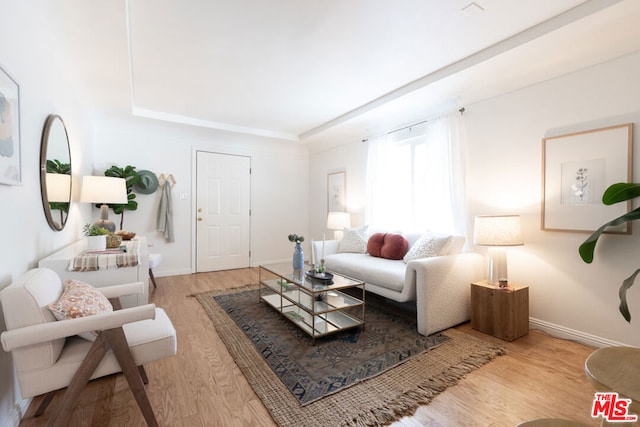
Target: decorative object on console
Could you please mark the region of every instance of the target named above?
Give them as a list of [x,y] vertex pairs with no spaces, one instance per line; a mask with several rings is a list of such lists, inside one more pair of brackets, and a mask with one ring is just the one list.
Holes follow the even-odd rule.
[[494,216],[476,216],[474,227],[474,245],[489,246],[489,283],[502,287],[506,287],[508,283],[506,253],[504,246],[524,245],[522,234],[520,219],[520,215],[498,215]]
[[100,209],[101,209],[100,219],[94,223],[95,226],[108,229],[111,233],[115,232],[115,224],[109,220],[108,209],[110,207],[106,204],[120,204],[127,203],[126,183],[124,179],[112,177],[90,176],[83,176],[80,201],[90,203],[101,203]]
[[347,212],[329,212],[327,219],[327,229],[334,230],[334,239],[338,240],[342,239],[343,235],[343,229],[351,227],[350,214]]
[[295,243],[295,246],[293,256],[293,267],[294,271],[302,271],[304,266],[304,255],[301,244],[304,240],[304,236],[299,235],[295,234],[291,234],[288,236],[288,240]]
[[108,229],[95,225],[91,225],[87,223],[83,227],[83,233],[87,238],[87,251],[102,251],[106,249],[107,245],[107,235],[111,234]]

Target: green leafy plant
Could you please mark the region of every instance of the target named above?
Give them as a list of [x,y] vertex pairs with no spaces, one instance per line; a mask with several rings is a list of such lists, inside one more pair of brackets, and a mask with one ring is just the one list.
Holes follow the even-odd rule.
[[[579,250],[580,256],[584,262],[589,263],[593,262],[595,249],[598,240],[608,227],[618,226],[635,220],[640,219],[640,207],[606,223],[599,228],[580,245]],[[602,200],[605,205],[612,205],[616,203],[625,202],[636,198],[640,196],[640,184],[636,183],[616,183],[607,188],[602,196]],[[620,304],[619,307],[620,312],[627,322],[630,322],[631,316],[627,302],[627,292],[634,283],[636,277],[640,272],[640,268],[623,281],[619,291]]]
[[288,240],[291,242],[300,243],[304,241],[304,236],[299,235],[295,234],[291,234],[289,235],[288,236]]
[[93,225],[92,225],[88,223],[83,226],[83,234],[86,236],[92,236],[109,235],[111,232],[107,229]]
[[[135,211],[137,209],[138,205],[137,201],[135,200],[136,196],[133,192],[133,186],[140,182],[140,178],[134,166],[127,165],[126,167],[122,168],[113,165],[103,173],[105,176],[112,177],[124,178],[126,183],[128,204],[109,204],[108,206],[113,209],[113,212],[121,216],[120,225],[120,230],[122,230],[125,210]],[[99,203],[96,207],[100,207]]]

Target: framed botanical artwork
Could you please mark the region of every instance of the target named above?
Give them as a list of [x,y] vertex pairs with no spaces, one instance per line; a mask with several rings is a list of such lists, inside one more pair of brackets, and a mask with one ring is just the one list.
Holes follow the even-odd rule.
[[15,185],[21,185],[20,126],[19,84],[0,66],[0,184]]
[[[631,210],[631,201],[608,206],[602,204],[602,195],[610,185],[620,182],[632,182],[633,123],[618,125],[545,138],[542,141],[542,168],[543,172],[541,226],[544,231],[566,231],[592,233],[603,224],[626,213]],[[606,232],[621,234],[631,234],[630,222]]]
[[334,172],[328,174],[327,183],[327,190],[328,212],[347,212],[346,205],[346,172]]

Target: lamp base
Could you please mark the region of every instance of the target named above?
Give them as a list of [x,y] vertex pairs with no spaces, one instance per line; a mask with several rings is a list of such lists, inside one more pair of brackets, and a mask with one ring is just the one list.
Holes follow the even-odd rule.
[[114,222],[109,220],[109,209],[108,205],[104,204],[99,208],[101,209],[100,214],[100,219],[94,223],[95,226],[107,229],[112,233],[115,233],[116,226]]
[[108,230],[112,233],[114,233],[116,228],[116,226],[114,222],[109,220],[100,219],[94,223],[95,226],[107,229]]
[[508,287],[506,253],[505,249],[500,247],[493,248],[489,248],[489,275],[488,282],[499,287]]

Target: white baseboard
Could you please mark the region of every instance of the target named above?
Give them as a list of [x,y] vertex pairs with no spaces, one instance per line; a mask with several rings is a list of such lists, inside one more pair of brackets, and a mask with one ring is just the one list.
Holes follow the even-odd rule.
[[18,427],[32,400],[31,398],[28,399],[24,399],[16,402],[11,411],[3,417],[0,421],[0,427]]
[[530,328],[541,330],[552,336],[564,339],[572,340],[588,346],[599,348],[613,346],[625,346],[625,344],[590,334],[538,319],[529,317],[529,322]]

